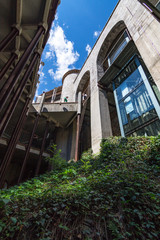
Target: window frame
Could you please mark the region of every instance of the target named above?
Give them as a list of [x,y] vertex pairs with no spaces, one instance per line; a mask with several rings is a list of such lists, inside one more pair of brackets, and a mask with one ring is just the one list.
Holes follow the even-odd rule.
[[[145,86],[151,99],[152,103],[157,114],[158,119],[160,120],[160,106],[158,102],[151,86],[149,82],[145,72],[140,61],[136,55],[130,62],[135,61],[136,65],[137,65],[137,69],[139,72],[142,78],[142,82]],[[125,134],[124,129],[121,114],[120,109],[119,102],[116,90],[117,90],[117,87],[115,87],[114,79],[113,81],[114,95],[116,106],[118,118],[120,127],[121,135],[124,137],[128,135],[129,133],[130,132],[126,133]],[[136,127],[135,129],[131,130],[131,132],[132,132],[136,131]],[[142,126],[137,127],[139,128],[143,128],[143,123]],[[119,74],[115,77],[117,78]],[[128,97],[130,94],[129,92]],[[122,84],[121,82],[120,86]],[[125,98],[127,97],[126,95]]]
[[[109,50],[106,56],[101,64],[101,65],[103,68],[104,72],[107,71],[108,67],[109,69],[110,67],[119,56],[120,54],[124,49],[127,45],[132,39],[127,29],[125,28],[122,32],[118,37],[115,43],[114,44]],[[118,44],[121,40],[123,36],[126,32],[127,35],[128,36],[123,39],[127,39],[126,44],[118,54],[112,62],[109,56],[110,56],[110,55],[114,50]],[[108,66],[104,71],[104,65],[107,61],[107,66]]]

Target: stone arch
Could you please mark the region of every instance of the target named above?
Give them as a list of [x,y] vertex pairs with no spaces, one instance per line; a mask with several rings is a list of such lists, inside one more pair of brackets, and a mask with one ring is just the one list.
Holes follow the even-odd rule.
[[82,92],[83,93],[87,91],[88,91],[87,94],[90,94],[90,72],[89,70],[85,72],[82,77],[78,85],[76,93],[76,97],[77,99],[78,92]]
[[97,61],[98,80],[103,76],[104,72],[103,65],[102,65],[105,58],[115,43],[120,34],[126,29],[126,25],[125,25],[124,21],[120,20],[122,21],[117,22],[114,26],[110,31],[106,37],[102,45],[98,54]]

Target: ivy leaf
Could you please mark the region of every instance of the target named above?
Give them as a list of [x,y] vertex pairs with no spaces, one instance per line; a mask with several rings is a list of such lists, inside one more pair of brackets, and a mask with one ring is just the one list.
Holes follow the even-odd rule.
[[11,201],[8,199],[0,199],[0,208],[1,208],[5,205],[9,203]]
[[67,231],[70,230],[67,226],[60,224],[59,223],[59,227]]
[[11,217],[11,221],[15,224],[17,223],[17,219],[15,217]]

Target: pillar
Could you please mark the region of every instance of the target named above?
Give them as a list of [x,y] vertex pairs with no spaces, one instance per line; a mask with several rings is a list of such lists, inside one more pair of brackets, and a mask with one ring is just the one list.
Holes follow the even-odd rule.
[[100,144],[102,139],[107,137],[112,136],[112,132],[110,116],[108,101],[107,95],[105,90],[103,89],[98,88],[95,79],[93,79],[93,83],[91,78],[91,83],[94,84],[96,85],[92,86],[91,87],[91,112],[91,144],[93,152],[94,153],[98,153],[100,148]]
[[79,132],[80,128],[79,125],[80,127],[80,114],[78,114],[77,117],[77,127],[76,136],[76,140],[75,155],[75,161],[78,161],[79,153],[79,142],[80,130]]
[[5,178],[6,173],[8,169],[8,167],[10,163],[16,147],[16,145],[20,136],[21,130],[26,118],[26,114],[28,109],[28,105],[30,100],[28,97],[27,99],[24,106],[21,114],[13,132],[8,144],[7,149],[7,150],[3,159],[2,164],[0,170],[0,187],[3,187],[3,185]]
[[107,137],[112,136],[112,131],[110,115],[109,108],[108,99],[107,95],[106,90],[105,90],[101,88],[99,88],[99,96],[100,112],[101,119],[102,133],[102,138],[106,138]]
[[78,94],[78,104],[77,119],[77,127],[76,136],[76,140],[75,155],[75,161],[78,161],[79,153],[79,144],[80,130],[80,124],[81,110],[82,93],[80,91]]
[[48,133],[49,125],[49,121],[47,121],[46,124],[45,130],[43,138],[41,147],[39,157],[38,163],[36,168],[35,175],[38,175],[40,168],[42,160],[42,157],[45,145],[46,141],[46,138]]
[[39,118],[39,114],[37,114],[34,124],[31,135],[29,142],[26,149],[25,155],[22,166],[19,177],[18,182],[18,184],[21,182],[25,168],[27,161],[31,146],[35,132],[35,131],[37,127]]
[[7,108],[0,120],[0,136],[2,135],[6,128],[11,118],[14,111],[21,96],[25,86],[31,74],[33,69],[36,62],[39,57],[39,55],[36,51],[32,60],[21,81],[19,86],[17,88],[9,103]]

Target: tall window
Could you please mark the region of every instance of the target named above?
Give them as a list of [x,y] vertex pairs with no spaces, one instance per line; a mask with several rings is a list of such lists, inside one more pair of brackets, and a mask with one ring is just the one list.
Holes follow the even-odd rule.
[[113,63],[116,59],[126,46],[130,39],[130,38],[127,31],[125,30],[121,35],[110,51],[107,55],[105,59],[102,64],[103,64],[103,67],[104,71],[108,69]]
[[108,56],[109,67],[111,65],[123,50],[129,41],[129,37],[126,31],[124,31],[124,32],[119,39],[113,48],[110,52]]
[[117,108],[119,112],[119,119],[121,122],[122,133],[123,131],[125,135],[130,135],[134,133],[140,135],[156,135],[160,133],[160,121],[158,118],[157,112],[150,96],[150,90],[148,91],[144,82],[143,75],[138,67],[139,63],[138,59],[135,59],[124,69],[114,81],[115,92],[115,96],[117,105]]

